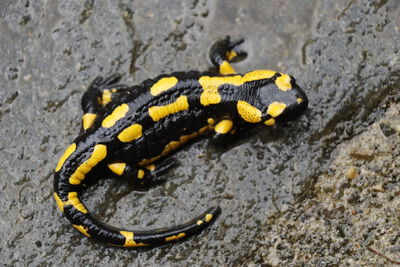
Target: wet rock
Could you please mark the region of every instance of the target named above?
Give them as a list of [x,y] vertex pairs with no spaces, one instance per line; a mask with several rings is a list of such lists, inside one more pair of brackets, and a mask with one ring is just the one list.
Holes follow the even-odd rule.
[[[0,150],[2,154],[0,181],[0,230],[4,237],[0,241],[0,258],[6,267],[20,264],[47,265],[219,265],[262,264],[296,266],[300,265],[337,266],[345,263],[375,265],[388,263],[384,258],[366,249],[370,246],[392,257],[398,254],[398,226],[399,150],[398,129],[400,73],[399,54],[399,6],[396,0],[370,0],[339,2],[326,0],[316,1],[206,1],[152,1],[6,1],[0,3],[0,126],[1,135]],[[298,121],[272,129],[256,129],[252,135],[223,150],[203,140],[178,153],[179,166],[168,174],[169,182],[145,192],[138,192],[117,181],[105,180],[87,189],[84,200],[92,211],[104,221],[116,226],[144,229],[161,227],[182,222],[202,212],[206,207],[219,204],[223,212],[214,224],[199,235],[175,244],[148,250],[127,250],[108,247],[85,238],[75,231],[56,209],[52,195],[53,172],[57,159],[65,148],[80,133],[80,98],[93,77],[117,72],[124,75],[124,83],[133,84],[165,72],[193,69],[208,70],[207,52],[212,42],[228,34],[235,38],[244,37],[248,58],[235,66],[241,72],[262,68],[273,69],[292,74],[306,91],[310,100],[309,110]],[[367,148],[372,157],[350,157],[349,147]],[[358,169],[357,177],[349,180],[347,171],[351,166]],[[385,192],[373,192],[376,185],[384,188]]]

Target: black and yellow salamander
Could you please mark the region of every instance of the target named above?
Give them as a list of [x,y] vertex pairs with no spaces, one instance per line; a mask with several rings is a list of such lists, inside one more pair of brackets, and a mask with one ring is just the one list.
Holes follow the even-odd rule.
[[218,141],[231,136],[247,127],[260,124],[272,126],[277,123],[295,119],[301,115],[307,107],[308,101],[306,95],[291,76],[270,70],[257,70],[242,74],[237,73],[229,63],[244,57],[245,53],[239,49],[241,41],[232,42],[228,37],[215,43],[210,50],[211,61],[219,69],[219,73],[178,72],[147,80],[137,86],[126,86],[119,83],[119,76],[115,75],[105,79],[97,77],[83,95],[81,103],[83,112],[81,133],[62,155],[55,169],[54,186],[54,197],[58,207],[76,229],[85,235],[110,245],[128,247],[136,247],[158,245],[192,235],[211,223],[219,213],[219,207],[212,207],[196,218],[184,224],[170,228],[147,231],[136,231],[117,229],[98,221],[80,200],[80,196],[86,185],[95,181],[102,176],[110,176],[107,172],[118,178],[137,185],[150,185],[162,181],[161,174],[176,164],[173,159],[164,157],[188,141],[211,132]]

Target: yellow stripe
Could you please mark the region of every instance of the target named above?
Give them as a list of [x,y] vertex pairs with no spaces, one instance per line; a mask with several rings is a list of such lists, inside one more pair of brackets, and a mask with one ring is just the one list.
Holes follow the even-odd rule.
[[252,71],[244,75],[243,78],[246,81],[253,81],[263,79],[268,79],[273,77],[276,73],[275,71],[271,70],[254,70],[256,71]]
[[64,202],[64,206],[71,205],[76,209],[81,212],[86,214],[88,212],[84,205],[79,200],[77,192],[69,192],[68,195],[68,201],[66,202]]
[[262,112],[258,109],[247,102],[243,101],[238,101],[237,105],[237,109],[239,114],[242,118],[244,120],[251,123],[256,123],[261,121]]
[[141,137],[142,135],[142,126],[139,124],[134,124],[126,128],[118,135],[118,139],[122,142],[130,142]]
[[156,168],[157,167],[153,164],[151,164],[144,167],[150,171],[154,171]]
[[150,89],[150,91],[151,95],[155,96],[161,93],[170,89],[176,85],[178,81],[179,80],[175,77],[165,77],[156,82]]
[[59,160],[55,169],[56,172],[58,172],[61,168],[65,162],[69,157],[76,149],[76,145],[77,144],[73,143],[66,149],[64,153]]
[[54,192],[53,195],[55,200],[58,207],[61,212],[64,212],[64,205],[62,201],[56,192]]
[[103,92],[101,99],[101,105],[104,106],[108,104],[110,101],[111,103],[112,97],[112,93],[109,91],[111,90],[105,89]]
[[226,133],[230,132],[233,126],[233,122],[231,120],[227,119],[219,122],[215,127],[215,132],[222,134],[226,134]]
[[122,175],[125,169],[126,165],[126,163],[111,163],[113,164],[108,164],[109,169],[114,173],[118,175]]
[[124,236],[125,238],[125,244],[122,246],[127,247],[137,247],[148,246],[148,244],[140,243],[136,243],[134,240],[134,234],[133,232],[125,231],[120,231],[120,234]]
[[163,118],[171,114],[172,114],[185,110],[189,109],[189,105],[188,101],[187,96],[180,96],[176,101],[170,104],[163,106],[153,106],[148,109],[149,114],[153,120],[154,121],[158,121]]
[[221,85],[226,84],[237,86],[244,84],[246,82],[264,79],[268,79],[273,77],[277,72],[270,70],[256,70],[246,74],[242,76],[241,75],[237,75],[225,77],[215,77],[203,76],[199,78],[199,82],[203,89],[203,91],[200,97],[200,103],[205,106],[213,104],[217,104],[221,102],[221,96],[218,91],[218,89]]
[[106,128],[110,128],[111,127],[120,119],[124,118],[126,114],[129,110],[129,106],[126,104],[122,104],[114,109],[111,114],[106,117],[102,122],[102,126]]
[[227,77],[215,77],[203,76],[199,78],[199,82],[203,89],[203,91],[200,97],[200,103],[205,106],[213,104],[217,104],[221,102],[221,96],[218,91],[219,86],[226,84],[236,85],[237,86],[243,84],[242,78],[239,74],[235,76]]
[[280,90],[285,91],[290,90],[292,88],[291,81],[290,83],[291,79],[290,76],[286,74],[281,74],[281,76],[276,79],[275,82],[275,83]]
[[94,123],[97,116],[96,114],[88,113],[87,113],[83,115],[82,120],[83,125],[83,129],[86,130],[92,126],[93,126]]
[[236,72],[232,66],[231,66],[229,62],[224,60],[220,66],[219,67],[219,71],[222,75],[235,74]]
[[275,118],[276,117],[280,115],[285,109],[287,105],[281,102],[273,102],[268,106],[267,113],[268,114]]
[[275,125],[275,119],[273,118],[271,118],[267,120],[263,123],[266,124],[267,126],[271,126]]
[[79,166],[71,176],[69,179],[69,183],[75,185],[76,185],[80,184],[83,179],[84,179],[86,174],[95,166],[106,157],[107,153],[107,148],[105,145],[101,144],[96,144],[98,145],[95,145],[94,149],[91,155],[88,160],[87,160]]
[[207,125],[203,127],[198,131],[188,135],[184,135],[180,137],[178,141],[172,141],[166,145],[162,152],[157,156],[148,159],[144,159],[139,162],[140,167],[141,166],[146,166],[154,162],[164,156],[165,156],[185,143],[194,138],[207,132],[212,129],[213,129],[213,125]]
[[91,237],[89,233],[88,233],[86,228],[84,226],[80,225],[78,225],[72,224],[72,226],[83,234],[88,237]]
[[55,194],[53,194],[58,207],[63,213],[64,211],[64,207],[70,205],[71,205],[76,209],[81,212],[86,214],[88,212],[84,205],[79,200],[77,192],[69,192],[68,195],[68,200],[63,202],[60,198],[56,192],[53,193]]
[[140,169],[138,171],[137,177],[138,179],[142,179],[145,175],[145,174],[144,170]]
[[227,51],[226,53],[226,57],[228,60],[229,61],[230,61],[236,57],[237,57],[237,53],[234,51]]
[[166,242],[180,239],[186,236],[186,234],[184,233],[179,233],[178,235],[174,235],[169,237],[166,237],[165,240]]

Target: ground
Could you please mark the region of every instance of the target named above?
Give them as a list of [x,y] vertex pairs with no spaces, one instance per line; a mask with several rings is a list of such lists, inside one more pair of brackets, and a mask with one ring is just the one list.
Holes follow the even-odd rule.
[[[0,196],[0,260],[6,266],[88,265],[139,266],[247,266],[391,266],[400,260],[399,199],[400,191],[399,160],[400,118],[400,7],[397,0],[356,0],[338,1],[322,0],[218,1],[208,0],[180,1],[93,1],[5,0],[0,3],[0,149],[1,153]],[[178,154],[179,165],[167,174],[168,182],[142,193],[119,181],[106,179],[88,189],[83,200],[97,216],[111,225],[133,229],[150,229],[179,223],[199,214],[208,206],[220,205],[222,212],[214,224],[198,235],[174,244],[146,250],[131,250],[108,247],[81,236],[57,210],[52,195],[53,172],[58,158],[70,142],[78,135],[81,115],[80,99],[86,87],[97,75],[123,74],[124,83],[135,84],[162,73],[192,69],[197,70],[210,70],[207,52],[212,42],[228,34],[235,38],[245,38],[244,47],[250,55],[236,66],[239,72],[261,69],[273,69],[293,75],[310,98],[309,109],[298,121],[271,129],[256,129],[253,134],[223,149],[206,140],[196,142]]]

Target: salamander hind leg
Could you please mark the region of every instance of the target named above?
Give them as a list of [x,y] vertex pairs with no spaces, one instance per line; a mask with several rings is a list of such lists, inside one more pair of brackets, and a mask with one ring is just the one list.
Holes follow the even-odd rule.
[[223,39],[218,41],[211,47],[209,56],[214,66],[218,67],[219,73],[223,75],[235,74],[236,72],[230,63],[233,62],[237,62],[243,60],[247,55],[247,53],[239,48],[244,41],[245,40],[241,39],[235,41],[231,41],[229,35]]
[[81,106],[84,114],[82,118],[82,130],[86,130],[92,127],[97,118],[101,116],[104,111],[104,107],[115,97],[128,89],[127,85],[117,84],[121,78],[119,75],[115,74],[105,79],[99,76],[95,78],[82,97],[81,102]]

